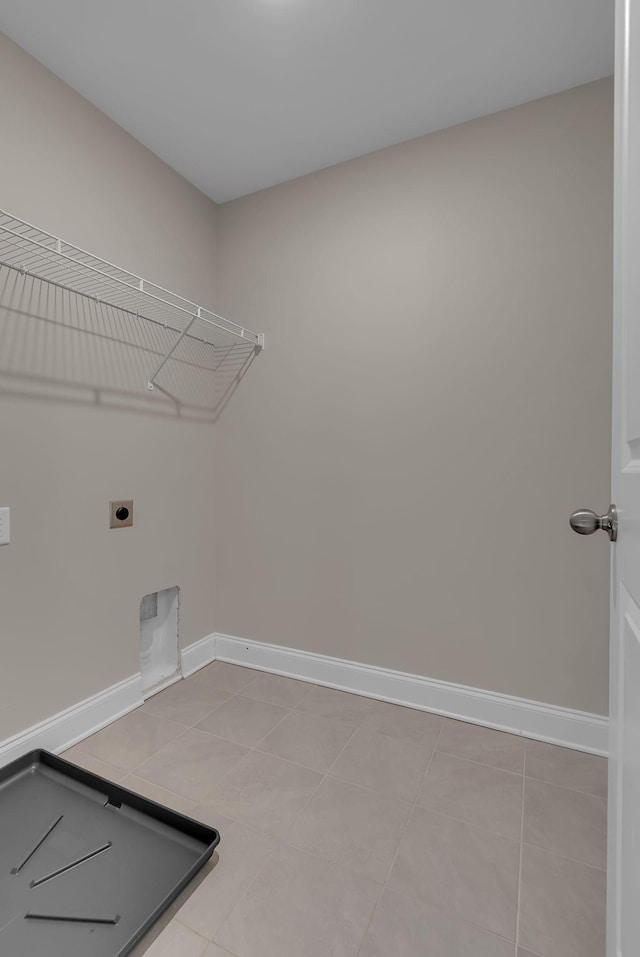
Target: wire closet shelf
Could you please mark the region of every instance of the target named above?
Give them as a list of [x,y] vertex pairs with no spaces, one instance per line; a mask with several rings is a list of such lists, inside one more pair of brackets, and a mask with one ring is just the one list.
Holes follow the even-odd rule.
[[162,370],[181,344],[190,341],[212,347],[211,372],[219,371],[235,351],[258,353],[264,348],[264,337],[123,268],[117,266],[12,215],[0,209],[0,265],[30,277],[114,308],[158,326],[174,334],[173,340],[147,381],[147,388],[152,391]]

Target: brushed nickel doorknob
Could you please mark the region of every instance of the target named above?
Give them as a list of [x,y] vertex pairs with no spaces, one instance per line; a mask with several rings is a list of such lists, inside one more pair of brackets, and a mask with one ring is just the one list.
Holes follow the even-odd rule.
[[617,541],[617,530],[618,526],[616,506],[612,504],[604,515],[598,517],[597,513],[589,509],[582,509],[574,511],[570,517],[570,526],[577,534],[584,535],[590,535],[599,530],[605,531],[608,535],[611,542]]

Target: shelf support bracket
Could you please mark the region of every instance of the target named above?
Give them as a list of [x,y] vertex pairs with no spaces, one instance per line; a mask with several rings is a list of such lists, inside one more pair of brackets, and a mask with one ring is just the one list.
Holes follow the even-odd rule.
[[150,392],[154,390],[154,384],[157,377],[184,337],[187,335],[191,327],[197,318],[199,318],[200,308],[195,315],[193,315],[172,346],[160,363],[150,378],[147,384],[147,388]]

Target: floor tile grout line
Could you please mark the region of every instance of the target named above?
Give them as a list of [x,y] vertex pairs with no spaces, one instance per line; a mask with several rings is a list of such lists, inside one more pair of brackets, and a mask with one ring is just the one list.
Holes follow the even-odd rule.
[[[260,754],[265,755],[295,766],[305,770],[309,770],[322,775],[322,778],[314,792],[296,816],[296,818],[305,810],[307,805],[313,798],[326,777],[361,788],[366,791],[374,794],[383,795],[394,797],[394,795],[389,795],[388,792],[362,784],[356,784],[345,780],[332,773],[334,767],[354,736],[360,728],[360,726],[354,726],[350,736],[332,763],[326,771],[322,771],[300,763],[280,755],[276,755],[261,750],[260,745],[265,738],[252,747],[245,745],[241,745],[237,742],[211,731],[207,732],[203,732],[233,744],[235,744],[239,747],[245,747],[247,753],[240,759],[236,765],[224,774],[221,778],[221,782],[233,771],[238,767],[240,763],[247,759],[251,753],[255,751]],[[430,768],[436,753],[454,757],[460,757],[456,755],[450,755],[449,752],[443,752],[438,749],[437,744],[444,729],[446,724],[445,718],[438,732],[438,736],[436,740],[436,745],[432,751],[426,768],[413,801],[395,796],[398,802],[411,805],[412,813],[414,806],[419,806],[428,813],[437,814],[450,820],[454,820],[458,822],[498,836],[508,840],[517,840],[499,832],[475,823],[471,823],[455,816],[429,808],[424,808],[419,803],[419,796],[427,774]],[[142,776],[137,773],[141,771],[150,760],[162,751],[169,747],[174,742],[169,743],[149,757],[132,771],[125,771],[126,775]],[[505,771],[504,769],[496,768],[492,765],[488,765],[481,762],[476,762],[471,759],[463,758],[459,760],[469,761],[469,763],[484,767],[488,767],[493,770],[502,771],[507,774],[511,774],[522,777],[518,772]],[[197,806],[199,802],[195,801],[187,796],[163,785],[156,785],[167,791],[168,793],[173,794],[185,800],[191,800]],[[279,724],[296,709],[292,707],[287,713],[278,723]],[[240,691],[232,696],[242,696]],[[386,735],[395,739],[396,735]],[[269,833],[264,830],[259,833]],[[267,732],[266,737],[272,732]],[[292,823],[290,830],[294,827]],[[274,728],[279,726],[275,724]],[[193,729],[184,729],[188,731]],[[236,820],[234,817],[230,819]],[[146,778],[141,778],[146,781]],[[155,782],[148,782],[152,784]]]
[[[262,873],[266,869],[279,846],[278,839],[271,836],[274,842],[274,846],[266,856],[265,859],[255,872],[253,876],[248,883],[236,897],[224,916],[221,918],[213,936],[209,939],[210,942],[219,943],[215,939],[240,903],[242,902]],[[224,945],[218,944],[222,947]]]
[[[226,699],[214,707],[204,715],[196,720],[194,724],[186,725],[191,728],[197,727],[197,725],[208,717],[233,698],[237,696],[238,692],[232,692],[227,689],[211,687],[212,691],[221,691],[229,695]],[[168,718],[164,715],[160,714],[155,714],[152,709],[144,713],[151,717],[172,721],[176,723],[184,724],[186,723],[173,718]],[[148,705],[146,700],[136,711],[141,709]],[[158,698],[164,693],[160,692]],[[184,678],[185,682],[189,680]]]
[[[264,698],[255,697],[242,693],[245,691],[253,684],[253,680],[249,684],[236,693],[252,700],[268,704],[277,704],[277,703]],[[288,706],[288,710],[299,710],[298,707],[316,686],[314,685],[310,685],[308,690],[299,700],[295,705]],[[271,675],[274,677],[283,677],[285,676]],[[298,679],[286,679],[294,681]],[[280,707],[284,707],[284,705],[279,705]]]
[[[322,769],[298,762],[292,760],[283,756],[263,749],[258,745],[252,750],[256,750],[259,753],[266,756],[288,762],[306,770],[314,771],[316,773],[320,774],[324,777],[330,776],[332,780],[342,780],[333,775],[329,775],[329,772]],[[374,790],[361,785],[357,785],[367,790]],[[344,782],[348,784],[353,782]],[[331,766],[333,766],[334,761]],[[351,737],[353,737],[352,733]]]
[[[222,737],[211,732],[200,731],[200,729],[192,728],[185,728],[183,733],[180,734],[157,751],[150,755],[133,770],[126,773],[142,776],[137,773],[144,768],[148,763],[170,747],[177,741],[190,731],[197,730],[201,733],[218,739],[228,744],[235,744],[227,739]],[[188,795],[181,795],[189,800]],[[243,747],[236,744],[235,747]],[[246,752],[250,750],[245,747]],[[243,755],[241,760],[247,755]],[[155,783],[150,781],[149,783]],[[170,790],[166,788],[164,790]]]
[[[134,772],[129,772],[117,767],[109,762],[99,759],[88,753],[80,750],[78,752],[81,756],[98,762],[102,764],[107,768],[123,776],[123,777]],[[59,757],[84,770],[89,770],[74,760],[74,755],[69,754],[76,749],[77,745],[72,746],[59,754]],[[89,772],[93,774],[98,772]],[[101,777],[104,775],[97,775]],[[117,783],[115,780],[113,783]]]
[[[187,725],[172,718],[150,712],[145,712],[145,716],[153,720],[159,720],[180,726],[183,730],[174,738],[169,742],[150,754],[144,761],[137,765],[132,769],[126,769],[120,768],[103,759],[98,757],[90,752],[83,750],[81,746],[84,742],[89,740],[108,728],[114,726],[118,721],[126,719],[131,714],[135,714],[141,711],[147,702],[145,701],[126,715],[109,724],[78,742],[72,747],[78,749],[82,754],[100,761],[116,770],[122,772],[126,775],[131,774],[136,774],[137,770],[143,767],[148,761],[190,730],[204,730],[197,728],[197,724],[209,715],[214,713],[220,707],[232,698],[236,696],[239,692],[233,692],[228,689],[222,688],[214,688],[212,685],[212,690],[219,690],[224,691],[229,694],[229,698],[214,708],[206,715],[193,725]],[[196,672],[182,680],[187,681],[200,672]],[[157,694],[162,695],[162,691]],[[169,688],[174,687],[171,684]],[[203,732],[207,734],[212,732]],[[174,794],[179,792],[170,792]],[[174,684],[178,685],[178,681]],[[162,690],[169,690],[168,688]]]
[[[212,686],[213,690],[219,690],[228,693],[230,697],[228,700],[239,695],[245,697],[251,697],[248,695],[242,693],[263,674],[267,674],[276,677],[284,677],[292,681],[299,681],[302,683],[307,684],[307,682],[303,682],[299,679],[281,675],[275,672],[260,672],[262,671],[256,673],[256,677],[252,678],[248,683],[240,688],[233,691],[228,688]],[[470,722],[465,722],[464,719],[454,719],[441,715],[436,712],[420,709],[416,709],[409,706],[395,704],[391,702],[387,702],[382,699],[372,698],[366,695],[358,695],[358,697],[365,698],[372,701],[376,701],[380,700],[383,704],[390,704],[396,707],[405,708],[411,711],[416,711],[422,714],[428,714],[442,719],[445,725],[447,721],[452,721],[463,724],[467,724]],[[497,770],[504,771],[505,773],[520,774],[521,772],[512,771],[509,769],[499,767],[494,764],[490,764],[482,761],[477,761],[471,758],[456,754],[453,752],[446,751],[436,748],[442,754],[446,754],[461,760],[469,761],[472,763],[494,768]],[[589,791],[585,791],[584,789],[558,784],[552,781],[548,781],[542,778],[538,778],[531,774],[527,775],[534,779],[555,787],[559,787],[580,793],[586,794],[590,796],[599,798],[606,801],[607,798]],[[288,709],[289,712],[300,711],[300,704],[312,693],[314,689],[325,686],[315,685],[309,681],[310,686],[308,690],[299,701]],[[534,744],[544,743],[528,737],[524,735],[518,735],[511,732],[500,732],[520,739],[523,743],[523,752],[526,752],[526,742],[531,740]],[[189,726],[191,728],[196,728],[200,722],[206,719],[209,715],[214,713],[227,702],[221,702],[216,708],[215,708],[193,725]],[[215,660],[187,677],[185,680],[198,675],[206,668],[215,663]],[[223,664],[231,664],[237,668],[247,668],[247,670],[254,670],[247,666],[239,665],[228,662],[220,662]],[[173,721],[173,723],[180,723],[171,718],[167,718],[162,715],[156,715],[155,717],[158,717],[168,721]],[[356,726],[356,730],[359,729],[366,718],[366,713],[363,717],[361,722]],[[275,702],[270,702],[263,699],[257,698],[252,700],[264,701],[262,703],[273,704]],[[556,747],[561,747],[565,750],[572,751],[576,749],[566,748],[567,747],[557,745]],[[345,694],[353,694],[353,692],[343,692]],[[312,712],[301,712],[309,715]],[[477,727],[485,727],[481,725],[473,725]],[[331,690],[342,690],[340,689],[333,689],[328,686]],[[377,733],[384,733],[382,732],[371,732],[372,734]],[[149,717],[154,717],[150,713]],[[324,717],[326,716],[319,715],[319,717]],[[349,724],[349,722],[344,722],[345,724]],[[197,729],[201,731],[206,729]],[[211,734],[216,732],[207,732]],[[300,766],[306,767],[304,764]],[[80,745],[83,742],[79,742]],[[522,773],[524,774],[524,769]]]
[[[269,735],[277,727],[292,713],[293,708],[285,709],[281,706],[274,705],[274,707],[282,707],[285,713],[276,723],[258,742],[252,745],[243,744],[236,740],[213,731],[197,727],[196,725],[196,729],[228,741],[241,747],[245,747],[250,751],[257,750],[259,746]],[[233,697],[244,697],[250,701],[261,704],[273,704],[270,702],[266,702],[259,699],[254,699],[243,696],[240,692]],[[228,702],[224,702],[222,706]]]
[[[324,772],[318,769],[307,766],[279,755],[273,755],[269,752],[261,751],[260,749],[260,745],[271,732],[268,732],[255,746],[243,745],[238,742],[212,731],[208,731],[204,729],[198,728],[197,724],[192,726],[179,725],[184,729],[172,740],[147,757],[138,765],[131,769],[118,768],[117,766],[108,764],[109,762],[104,761],[102,762],[112,767],[117,771],[123,773],[123,775],[130,775],[141,776],[137,773],[141,771],[150,760],[155,757],[181,737],[189,730],[197,730],[203,733],[210,734],[213,736],[237,745],[237,746],[246,748],[248,753],[254,750],[260,751],[259,753],[264,754],[286,761],[299,767],[314,771],[321,774],[328,775],[338,780],[343,780],[331,774],[333,767],[341,755],[342,751],[347,747],[353,736],[361,727],[362,723],[354,727],[352,734],[330,767]],[[487,764],[487,763],[478,761],[449,752],[441,750],[436,746],[429,761],[429,767],[436,752],[445,755],[480,766],[487,767],[509,774],[519,774],[520,772],[509,771],[503,768],[498,768],[494,765]],[[539,778],[534,778],[530,775],[524,775],[524,765],[523,768],[522,777],[529,777],[533,780],[539,781],[552,787],[557,787],[577,793],[585,794],[586,796],[593,797],[606,802],[606,798],[603,798],[597,795],[574,788],[566,788],[565,786],[556,784]],[[232,691],[227,688],[219,688],[214,690],[221,690],[227,692],[229,696],[226,701],[221,703],[208,714],[213,714],[221,707],[233,698],[238,696],[245,697],[249,697],[242,694],[242,691],[250,685],[254,679],[242,688],[236,691]],[[271,730],[273,730],[287,717],[294,712],[298,710],[297,706],[289,708],[287,712]],[[174,720],[160,715],[155,716],[150,714],[148,717],[152,718],[157,718],[168,721],[174,724],[179,724],[181,723]],[[180,792],[174,791],[161,785],[166,790],[170,793],[174,794],[187,800],[193,800]],[[447,718],[442,718],[443,723],[438,734],[437,742],[439,742],[442,732],[447,722]],[[376,793],[384,793],[375,788],[370,788],[365,785],[358,785]],[[83,751],[79,748],[82,754],[85,754],[89,757],[96,757],[89,752]],[[454,820],[463,820],[451,815],[443,814],[443,816],[448,817]],[[567,857],[566,859],[575,861],[577,863],[587,863],[573,858]],[[492,830],[476,824],[472,824],[469,826],[475,826],[485,830]],[[595,865],[587,865],[588,866],[592,866],[598,869],[603,870]],[[247,755],[243,755],[240,761],[244,760]],[[389,737],[396,737],[393,735],[386,735]],[[433,813],[443,813],[441,812],[433,811]],[[381,732],[372,732],[372,734],[377,733],[383,733]],[[309,692],[310,694],[313,689],[313,686]],[[98,758],[94,758],[97,760],[103,760]],[[260,699],[250,699],[253,700],[262,700]],[[523,765],[524,763],[524,754],[523,756]],[[491,832],[495,834],[500,832]],[[499,835],[502,836],[507,837],[507,835]],[[536,847],[539,845],[531,845]],[[199,672],[194,673],[199,675]],[[469,824],[469,822],[462,822]],[[564,855],[560,855],[559,856],[564,857]],[[204,718],[199,720],[204,720]],[[227,775],[225,774],[223,778]],[[427,808],[426,810],[431,810]]]
[[387,885],[388,880],[394,867],[399,850],[413,816],[421,790],[436,752],[437,746],[446,724],[446,720],[443,719],[432,751],[422,776],[404,826],[391,861],[386,871],[384,880],[381,885],[380,890],[362,938],[358,951],[358,957],[361,953],[368,936],[369,930],[376,914],[381,900]]
[[[252,748],[248,749],[246,754],[242,757],[238,763],[221,777],[220,784],[233,771],[254,752],[286,763],[305,770],[321,775],[320,780],[312,793],[304,804],[294,816],[293,820],[286,832],[282,837],[278,837],[265,831],[260,831],[270,836],[286,844],[287,838],[294,826],[300,814],[305,810],[309,803],[315,796],[320,787],[327,776],[329,771],[323,772],[312,769],[283,757],[260,751],[257,745]],[[336,758],[330,767],[334,765],[351,740],[357,728],[354,728],[351,734]],[[241,824],[244,823],[232,817],[231,820]],[[292,713],[296,708],[291,708],[288,714]]]
[[[477,922],[468,920],[467,918],[461,917],[453,911],[442,907],[434,901],[426,901],[419,897],[414,897],[408,894],[388,888],[392,893],[396,893],[409,899],[418,901],[420,903],[426,903],[455,920],[472,925],[485,933],[490,934],[506,941],[514,946],[514,952],[517,947],[517,943],[509,938],[505,937],[490,930]],[[419,807],[424,810],[418,802],[421,791],[428,774],[431,764],[436,753],[445,754],[448,752],[438,751],[437,745],[447,723],[447,719],[445,718],[434,749],[426,769],[423,776],[422,782],[418,790],[412,810],[397,848],[391,865],[387,873],[383,887],[383,892],[387,887],[388,883],[400,846],[410,822],[412,816],[416,808]],[[481,829],[487,831],[495,836],[495,832],[489,831],[485,828]],[[449,819],[459,821],[455,817]],[[522,776],[524,785],[524,773]],[[478,825],[467,825],[473,827]],[[475,764],[481,762],[471,762]],[[446,814],[441,816],[448,817]],[[469,822],[460,822],[464,824]],[[507,772],[510,773],[518,773],[516,772]],[[438,814],[438,812],[430,812]],[[378,903],[374,911],[377,909]],[[488,765],[483,765],[489,767]]]
[[315,789],[301,808],[294,816],[293,820],[283,839],[285,842],[292,831],[299,817],[306,809],[318,792],[325,780],[329,775],[330,770],[336,763],[346,748],[356,732],[357,728],[354,728],[351,734],[329,768],[323,773],[318,771],[322,776]]
[[436,749],[438,754],[444,755],[450,757],[476,765],[487,767],[500,772],[517,776],[522,777],[524,772],[520,771],[515,771],[497,766],[497,765],[460,755],[454,752]]
[[[299,815],[303,813],[307,806],[312,801],[327,777],[331,776],[333,780],[342,780],[331,773],[344,751],[366,719],[366,713],[358,725],[352,725],[351,733],[334,760],[326,771],[322,772],[278,755],[271,755],[267,752],[260,751],[260,746],[270,733],[276,728],[288,717],[295,713],[307,714],[313,717],[313,713],[301,711],[298,706],[313,692],[315,685],[310,684],[309,690],[297,704],[291,707],[287,707],[286,711],[278,721],[253,747],[249,747],[224,736],[198,728],[199,724],[233,698],[239,696],[266,704],[275,704],[260,698],[254,698],[244,693],[256,679],[252,679],[249,683],[236,691],[220,688],[215,690],[223,691],[228,694],[228,698],[219,704],[193,725],[185,725],[171,717],[166,717],[161,714],[148,713],[149,717],[161,721],[166,721],[175,725],[181,725],[182,729],[172,740],[147,757],[142,763],[133,769],[123,769],[111,764],[107,761],[102,762],[109,767],[112,767],[114,772],[127,776],[137,776],[150,760],[180,739],[187,731],[196,729],[237,745],[246,749],[246,753],[234,767],[235,768],[253,751],[273,757],[298,767],[313,771],[321,775],[320,781],[301,809],[293,816],[291,825],[282,838],[256,828],[257,832],[268,836],[276,842],[274,847],[258,870],[255,879],[259,876],[279,846],[285,845],[293,848],[318,860],[335,865],[346,871],[354,871],[343,863],[329,860],[321,856],[287,843],[287,836],[292,830]],[[402,803],[411,805],[403,831],[392,860],[387,870],[386,875],[382,883],[366,929],[358,951],[360,953],[365,941],[385,889],[387,889],[389,878],[398,855],[399,849],[416,807],[420,806],[418,802],[420,794],[436,753],[481,766],[489,767],[494,770],[517,775],[519,772],[511,771],[505,768],[501,768],[483,761],[478,761],[450,752],[440,750],[438,745],[447,722],[447,718],[442,718],[442,723],[436,739],[436,743],[432,750],[420,784],[412,802],[397,799]],[[549,786],[595,798],[606,803],[606,798],[581,788],[571,787],[538,777],[528,772],[526,758],[526,747],[523,754],[522,793],[523,797],[522,804],[520,836],[520,846],[516,922],[516,933],[515,946],[517,951],[519,945],[522,880],[523,855],[524,843],[525,797],[527,780],[536,781]],[[597,871],[606,871],[606,869],[560,854],[553,850],[527,842],[527,845],[571,862],[585,866]],[[453,918],[473,925],[497,937],[502,937],[474,922],[469,922],[465,918],[443,909],[444,913],[450,914]],[[469,826],[476,827],[502,837],[507,837],[487,828],[466,822],[447,814],[441,816],[465,823]],[[162,785],[158,786],[167,793],[194,803],[193,799]],[[90,752],[84,751],[78,747],[80,754],[88,758],[103,761]],[[375,788],[371,788],[361,785],[353,785],[357,787],[361,787],[365,790],[378,794],[386,793]],[[421,902],[421,897],[412,898],[407,894],[399,894]],[[252,880],[247,889],[241,894],[241,900],[253,883]],[[234,904],[224,920],[228,918],[236,905]],[[428,812],[437,814],[442,812],[435,811],[425,808]],[[398,737],[402,739],[403,735],[387,735],[393,738]],[[433,712],[424,712],[424,713],[440,717]],[[240,822],[236,822],[244,827],[251,827]],[[515,943],[507,938],[501,938],[511,943]],[[324,718],[321,714],[314,717]],[[371,732],[382,734],[385,732]],[[410,736],[405,737],[408,741]],[[77,742],[81,745],[84,742]],[[565,749],[570,751],[573,749]]]
[[[188,726],[184,726],[184,731],[171,741],[164,745],[159,749],[151,754],[132,770],[125,773],[138,776],[137,772],[143,768],[149,761],[171,745],[180,738],[184,736],[189,731],[196,730],[206,734],[211,734],[215,737],[221,738],[221,735],[216,735],[212,732],[208,732],[198,728],[197,725]],[[219,707],[226,703],[236,696],[237,692],[229,692],[230,697],[220,704]],[[165,787],[164,789],[169,791],[171,793],[177,794],[182,797],[191,800],[184,795],[180,794],[180,792],[175,792]],[[213,714],[218,708],[214,708],[209,714]],[[214,689],[217,690],[228,690],[226,689]],[[168,719],[162,718],[162,720],[172,720]],[[154,717],[153,715],[149,715],[149,717]],[[221,740],[230,740],[224,738]],[[203,718],[199,720],[205,720]],[[235,743],[234,741],[229,743]]]
[[[390,705],[419,713],[428,714],[446,721],[451,721],[457,724],[463,724],[492,731],[522,740],[526,750],[526,742],[530,742],[534,745],[544,745],[593,757],[600,757],[606,761],[606,756],[572,748],[567,745],[559,744],[541,739],[530,737],[524,733],[513,730],[505,730],[460,717],[454,717],[445,713],[413,706],[355,691],[336,687],[332,685],[316,684],[310,679],[306,679],[286,674],[276,671],[269,671],[252,666],[215,658],[187,676],[183,676],[183,680],[198,677],[204,670],[217,662],[228,665],[234,668],[255,672],[255,677],[251,678],[249,682],[241,688],[234,691],[222,687],[218,690],[226,691],[231,695],[239,694],[262,675],[270,675],[309,686],[309,690],[304,697],[316,688],[324,688],[372,701]],[[292,706],[290,710],[298,710],[303,698],[298,703]],[[577,788],[567,788],[571,790],[582,790]],[[171,685],[162,691],[170,689]],[[555,785],[561,787],[565,785]]]
[[[267,732],[263,738],[253,746],[243,745],[236,741],[230,738],[225,738],[224,736],[212,731],[208,731],[198,728],[197,725],[191,726],[190,730],[196,729],[223,739],[242,747],[246,747],[249,750],[257,750],[261,753],[285,760],[300,767],[315,771],[320,774],[335,776],[331,774],[333,767],[341,755],[342,752],[338,755],[330,767],[324,772],[316,768],[311,767],[281,756],[279,755],[272,755],[271,752],[261,751],[260,745],[277,726],[285,720],[286,717],[290,716],[293,712],[298,711],[297,705],[288,709],[287,712],[269,732]],[[469,763],[484,767],[489,767],[493,769],[504,773],[517,775],[525,777],[524,766],[524,753],[523,756],[523,772],[510,771],[510,770],[504,768],[500,768],[495,765],[479,761],[449,752],[440,750],[437,745],[430,759],[429,765],[436,752],[451,757],[464,761],[468,761]],[[574,788],[568,788],[562,785],[555,784],[554,782],[545,781],[539,778],[534,778],[530,775],[526,775],[534,780],[538,780],[542,783],[547,784],[553,787],[558,787],[575,792],[584,794],[588,796],[597,798],[606,802],[607,799],[597,795]],[[218,689],[221,690],[228,691],[230,698],[223,702],[211,712],[208,714],[212,714],[234,697],[249,697],[242,694],[243,691],[248,685],[241,689],[235,692],[230,692],[229,689]],[[344,750],[355,733],[361,729],[362,722],[356,726],[355,725],[351,736],[342,750]],[[164,746],[144,761],[139,767],[143,767],[145,763],[167,746]],[[439,732],[437,741],[439,742],[440,737],[446,724],[446,719],[443,718],[443,723]],[[135,774],[138,769],[138,767],[132,771],[124,771],[128,774],[130,773]],[[462,820],[451,815],[442,815],[457,820]],[[379,792],[374,788],[367,788],[367,790],[377,791],[375,793],[382,793],[384,792]],[[378,733],[382,734],[384,732],[371,732],[371,734]],[[394,735],[387,735],[387,737],[397,737]],[[306,714],[310,714],[307,712],[300,712]],[[263,700],[261,699],[250,699],[253,700]],[[338,720],[336,719],[325,719],[328,720]],[[480,825],[470,825],[475,826],[481,827]],[[575,860],[572,858],[567,858],[570,860]],[[311,687],[309,694],[313,689]],[[172,719],[163,719],[167,721]],[[348,722],[343,722],[344,724],[348,724]],[[180,792],[171,792],[175,794]],[[442,812],[433,812],[437,814]],[[263,702],[266,703],[274,703],[272,702]],[[431,713],[429,712],[420,712],[423,713]],[[412,711],[416,709],[408,709]],[[466,824],[470,822],[462,822]],[[484,829],[488,831],[492,829]],[[508,835],[500,835],[505,837]],[[206,719],[202,718],[201,721]],[[253,682],[249,682],[250,685]],[[325,717],[320,715],[319,717]],[[524,750],[526,754],[526,748]],[[339,777],[338,780],[342,780]],[[493,833],[499,833],[498,831]],[[576,862],[580,863],[582,862],[578,861]],[[364,720],[366,718],[366,714]]]
[[565,791],[569,791],[598,799],[603,801],[608,802],[608,796],[606,796],[595,794],[591,791],[559,784],[558,783],[541,778],[530,773],[526,775],[530,780],[549,785],[550,786],[559,788]]
[[158,937],[168,928],[173,921],[174,921],[194,935],[201,938],[205,943],[205,949],[199,957],[203,957],[202,956],[211,943],[210,939],[200,933],[179,919],[177,915],[174,915],[166,926],[162,930]]
[[[279,837],[270,832],[244,822],[227,814],[222,815],[229,818],[233,823],[237,823],[244,827],[248,827],[258,833],[281,841],[287,844],[289,834],[293,827],[297,819],[303,812],[327,778],[376,795],[387,797],[397,800],[399,804],[409,805],[411,809],[408,816],[407,822],[402,836],[415,807],[419,808],[427,813],[442,817],[481,831],[521,845],[525,843],[529,847],[548,853],[560,858],[579,865],[583,865],[597,871],[606,872],[606,868],[601,868],[596,865],[590,864],[579,859],[568,856],[542,846],[522,841],[524,818],[522,813],[521,834],[521,838],[514,838],[491,829],[479,824],[473,823],[446,813],[425,807],[419,803],[419,795],[428,771],[435,755],[435,750],[431,755],[420,786],[418,790],[416,800],[412,802],[404,799],[395,797],[383,791],[360,784],[356,784],[352,782],[346,781],[333,775],[328,771],[324,773],[308,766],[297,763],[277,755],[273,755],[268,752],[260,751],[257,747],[252,749],[248,749],[247,752],[234,767],[223,776],[222,780],[230,773],[236,769],[242,761],[248,758],[251,753],[255,751],[268,757],[271,757],[305,770],[312,771],[322,776],[321,780],[314,791],[294,818],[292,825],[284,836]],[[146,782],[165,791],[169,794],[186,801],[190,801],[196,807],[202,806],[207,807],[208,805],[199,803],[198,801],[163,785],[158,785],[153,782],[149,781],[145,778],[140,779]],[[295,845],[288,845],[313,856],[320,860],[331,863],[335,863],[354,873],[359,873],[346,865],[339,862],[334,862],[327,858],[320,855],[315,854],[307,849],[300,848]],[[136,770],[125,773],[125,777],[130,776],[139,777]],[[119,783],[121,787],[126,787],[123,778]],[[347,747],[349,741],[347,741],[342,750]],[[335,761],[341,756],[339,754]],[[523,778],[523,787],[525,782]]]
[[[115,769],[121,771],[126,775],[131,774],[135,774],[139,768],[143,767],[147,762],[172,745],[192,729],[182,725],[182,731],[172,739],[149,755],[138,765],[131,769],[117,768]],[[102,760],[87,752],[82,752],[91,757],[96,757],[97,760]],[[110,762],[102,762],[108,764]]]
[[[325,864],[329,864],[334,867],[337,862],[327,861],[326,859],[307,851],[303,851],[293,845],[288,844],[288,838],[292,831],[299,817],[303,813],[314,798],[325,780],[328,777],[329,771],[335,764],[353,737],[358,728],[354,728],[351,734],[338,754],[328,770],[322,774],[322,772],[315,772],[321,774],[321,778],[313,792],[309,796],[303,805],[294,816],[292,821],[285,834],[280,838],[270,835],[272,837],[283,846],[288,847],[298,853],[307,853],[313,858]],[[223,923],[227,921],[235,908],[246,895],[255,881],[277,849],[276,846],[264,864],[259,870],[254,879],[240,896],[226,916]],[[348,868],[341,864],[337,864],[341,868],[353,874],[352,869]],[[301,765],[294,765],[300,767],[305,767]],[[295,764],[295,762],[289,762],[288,763]],[[278,756],[268,755],[272,757]]]
[[571,857],[553,850],[532,843],[528,841],[523,841],[523,847],[527,847],[553,856],[562,860],[588,868],[591,870],[606,874],[608,869],[606,867],[599,867],[579,859]]
[[522,791],[521,825],[520,834],[517,899],[515,939],[516,937],[516,957],[519,945],[520,925],[521,900],[522,886],[523,849],[524,833],[525,809],[526,785],[526,748],[525,750],[523,760]]
[[[210,942],[218,943],[215,938],[223,928],[235,910],[244,899],[267,866],[281,845],[280,839],[272,835],[267,835],[274,843],[273,847],[259,866],[247,885],[236,897],[231,906],[219,923],[213,937],[209,938]],[[228,949],[221,944],[218,945],[224,949]],[[259,833],[265,834],[264,831]]]
[[[261,751],[260,746],[272,732],[276,730],[286,719],[290,717],[294,710],[294,708],[289,708],[286,712],[266,734],[253,746],[252,750],[256,751],[260,751],[260,753],[270,754],[270,752]],[[278,757],[278,755],[274,755],[272,756]],[[260,700],[258,699],[250,699],[253,700]],[[260,702],[263,703],[270,703],[268,702]],[[307,767],[302,765],[300,766]]]
[[[488,928],[478,922],[466,916],[462,916],[454,911],[446,908],[441,904],[431,898],[416,896],[403,890],[403,891],[398,890],[385,884],[384,889],[390,893],[422,905],[425,905],[452,919],[453,922],[461,923],[475,928],[486,935],[502,940],[514,947],[516,946],[515,940]],[[535,955],[535,957],[542,957],[542,955]]]
[[428,814],[461,824],[467,827],[477,830],[516,844],[520,844],[520,838],[507,835],[486,826],[469,821],[451,814],[422,805],[417,801],[415,804],[416,807]]
[[[161,791],[166,792],[169,796],[179,798],[183,801],[193,805],[193,810],[199,806],[197,801],[162,785],[158,785],[144,778],[139,778],[135,771],[129,773],[117,783],[119,787],[129,790],[140,796],[145,797],[143,793],[135,788],[126,784],[127,777],[135,777],[147,784]],[[187,816],[192,816],[192,811],[186,812],[179,811],[175,813],[181,813]],[[147,799],[151,801],[156,799]],[[176,810],[174,807],[170,810]]]

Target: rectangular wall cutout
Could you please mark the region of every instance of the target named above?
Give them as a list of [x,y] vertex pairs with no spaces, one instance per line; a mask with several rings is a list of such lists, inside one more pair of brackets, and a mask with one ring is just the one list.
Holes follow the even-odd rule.
[[150,691],[179,672],[178,640],[178,617],[179,589],[174,587],[144,596],[140,605],[140,666],[142,677],[142,686],[146,697]]

